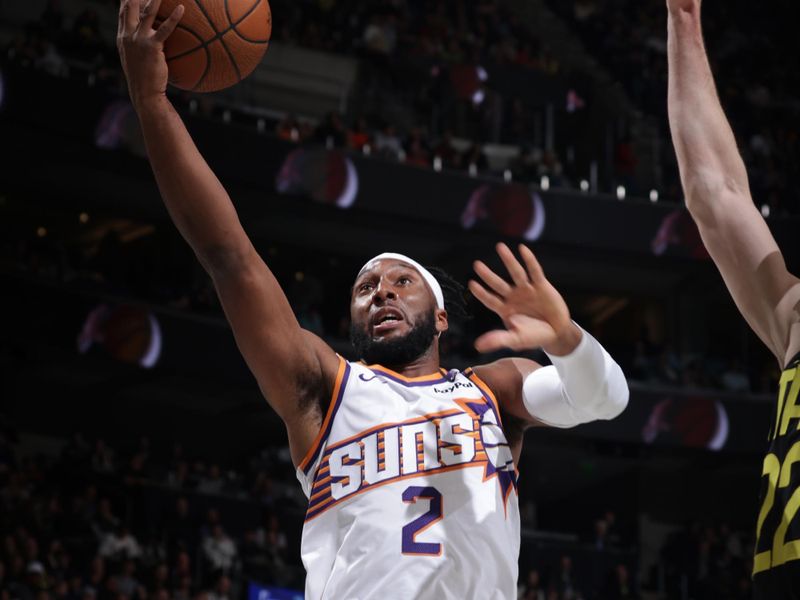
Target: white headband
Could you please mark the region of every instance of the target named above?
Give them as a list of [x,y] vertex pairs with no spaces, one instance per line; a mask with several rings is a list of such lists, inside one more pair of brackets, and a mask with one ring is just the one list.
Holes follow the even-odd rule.
[[394,259],[406,263],[416,269],[426,282],[430,288],[436,300],[438,308],[444,310],[445,307],[443,293],[440,284],[432,274],[424,267],[414,260],[402,254],[387,252],[378,255],[366,262],[359,272],[360,273],[372,263],[378,260],[387,259]]

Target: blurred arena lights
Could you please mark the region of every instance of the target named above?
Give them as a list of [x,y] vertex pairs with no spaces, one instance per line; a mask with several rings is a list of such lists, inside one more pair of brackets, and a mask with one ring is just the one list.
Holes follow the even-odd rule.
[[590,184],[589,184],[588,180],[582,179],[580,182],[580,187],[581,191],[585,193],[589,191]]
[[548,191],[550,188],[550,180],[548,176],[544,174],[541,178],[540,183],[540,187],[542,191]]
[[512,172],[508,169],[506,169],[503,175],[505,183],[506,182],[511,182],[512,180]]
[[761,213],[764,218],[768,218],[770,215],[770,206],[766,204],[765,204],[761,206]]
[[435,156],[433,160],[433,167],[434,171],[439,172],[442,170],[442,160],[440,156]]
[[44,238],[47,234],[47,230],[45,227],[41,226],[39,227],[38,227],[36,231],[37,237],[42,238]]
[[616,196],[618,200],[624,200],[626,197],[626,188],[621,185],[616,187]]
[[89,222],[89,217],[88,213],[84,212],[81,212],[79,216],[79,221],[81,224],[85,224]]
[[364,144],[362,148],[362,151],[365,156],[370,156],[371,154],[371,146],[368,144]]
[[651,190],[649,195],[650,201],[654,203],[658,201],[659,197],[659,193],[657,190],[653,189],[654,190]]
[[473,162],[474,163],[470,163],[468,169],[468,173],[470,177],[476,177],[477,175],[477,165]]

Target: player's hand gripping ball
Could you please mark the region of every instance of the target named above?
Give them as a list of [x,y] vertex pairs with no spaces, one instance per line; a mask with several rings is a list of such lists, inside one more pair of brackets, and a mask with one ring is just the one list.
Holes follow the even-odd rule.
[[172,34],[164,41],[164,52],[168,66],[168,82],[181,89],[199,92],[217,91],[234,85],[252,73],[266,52],[270,39],[272,26],[271,11],[268,0],[161,0],[155,27],[167,18],[180,3],[184,5],[184,13]]

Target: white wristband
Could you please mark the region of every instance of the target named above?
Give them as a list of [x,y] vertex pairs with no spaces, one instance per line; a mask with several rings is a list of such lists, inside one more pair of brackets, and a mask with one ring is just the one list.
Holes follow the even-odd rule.
[[526,377],[523,386],[524,403],[530,415],[542,423],[556,427],[568,428],[598,419],[612,419],[619,415],[627,405],[629,397],[628,386],[621,369],[594,337],[581,328],[582,337],[578,345],[568,356],[548,356],[554,365],[538,369]]

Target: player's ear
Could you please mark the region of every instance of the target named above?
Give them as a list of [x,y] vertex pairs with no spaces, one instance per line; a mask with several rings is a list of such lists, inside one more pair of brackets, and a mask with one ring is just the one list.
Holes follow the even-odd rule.
[[442,309],[437,309],[435,314],[436,328],[437,333],[440,334],[448,330],[449,326],[448,320],[447,311]]

